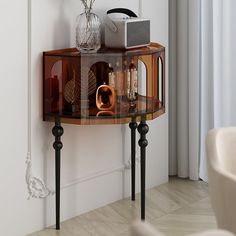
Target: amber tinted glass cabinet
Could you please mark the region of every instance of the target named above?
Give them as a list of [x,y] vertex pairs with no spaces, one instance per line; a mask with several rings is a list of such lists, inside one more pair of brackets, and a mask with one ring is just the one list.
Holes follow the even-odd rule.
[[[56,157],[56,229],[60,229],[60,151],[62,147],[61,137],[63,133],[63,129],[60,123],[66,123],[78,125],[113,124],[129,124],[131,131],[131,162],[132,200],[135,200],[135,155],[136,131],[137,127],[140,134],[139,142],[141,153],[141,218],[145,220],[145,150],[148,143],[146,139],[146,135],[149,129],[146,120],[151,120],[156,118],[165,113],[165,48],[157,43],[152,43],[147,47],[125,51],[123,50],[114,50],[103,48],[96,53],[86,54],[79,53],[76,48],[44,52],[43,57],[44,62],[43,83],[43,117],[44,121],[56,122],[52,132],[55,137],[54,146]],[[139,126],[136,122],[140,122]]]

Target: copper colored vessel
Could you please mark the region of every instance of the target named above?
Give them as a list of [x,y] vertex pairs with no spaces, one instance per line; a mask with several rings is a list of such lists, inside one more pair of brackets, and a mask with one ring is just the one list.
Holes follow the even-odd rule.
[[105,84],[98,87],[96,95],[96,105],[99,110],[103,111],[107,111],[114,110],[115,104],[115,92],[113,88],[112,87]]

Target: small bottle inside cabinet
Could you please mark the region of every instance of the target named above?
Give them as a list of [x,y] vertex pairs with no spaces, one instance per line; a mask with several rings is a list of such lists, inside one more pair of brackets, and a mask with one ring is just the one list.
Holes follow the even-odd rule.
[[165,112],[165,48],[156,43],[152,43],[150,46],[138,49],[130,50],[126,51],[122,50],[112,50],[103,48],[96,53],[87,54],[81,53],[75,48],[44,52],[43,95],[43,102],[44,120],[49,121],[56,117],[60,117],[62,122],[74,124],[118,124],[127,123],[135,116],[140,118],[145,116],[146,119],[153,119]]

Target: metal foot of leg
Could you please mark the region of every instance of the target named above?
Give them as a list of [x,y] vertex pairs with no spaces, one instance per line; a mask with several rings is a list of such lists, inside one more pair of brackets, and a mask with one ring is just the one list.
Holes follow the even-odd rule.
[[137,123],[134,121],[132,121],[129,125],[129,126],[131,130],[131,197],[132,201],[135,201],[135,167],[136,151],[136,135]]
[[148,144],[148,142],[146,138],[146,134],[148,133],[149,129],[148,124],[147,126],[146,121],[141,121],[141,122],[138,127],[138,131],[140,134],[140,138],[139,143],[141,154],[141,220],[145,220],[145,185],[146,159],[146,148]]
[[55,120],[55,125],[52,130],[52,132],[55,137],[55,142],[53,143],[53,147],[55,150],[55,174],[56,196],[56,229],[59,230],[60,228],[60,177],[61,159],[61,150],[63,146],[63,145],[61,141],[61,136],[63,135],[64,131],[62,127],[61,128],[60,120],[61,119],[57,118]]

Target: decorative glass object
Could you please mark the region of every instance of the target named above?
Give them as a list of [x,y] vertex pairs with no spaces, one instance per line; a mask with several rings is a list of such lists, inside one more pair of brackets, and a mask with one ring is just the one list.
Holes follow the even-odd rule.
[[77,17],[76,26],[76,48],[82,52],[92,53],[97,51],[101,46],[101,22],[99,18],[96,14],[93,13],[91,8],[85,8],[85,11]]
[[135,65],[133,60],[132,60],[130,65],[129,68],[127,75],[127,95],[128,99],[130,102],[131,106],[135,106],[136,105],[135,102],[137,100],[138,92],[138,71],[136,66]]

